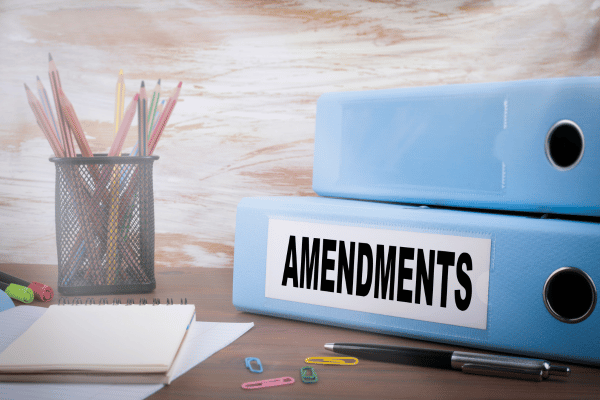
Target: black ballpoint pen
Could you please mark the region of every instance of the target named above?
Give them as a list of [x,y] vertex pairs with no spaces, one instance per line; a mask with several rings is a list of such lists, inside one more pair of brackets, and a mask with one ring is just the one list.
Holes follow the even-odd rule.
[[565,366],[552,365],[546,360],[520,357],[504,356],[465,352],[416,348],[370,344],[340,343],[327,343],[324,348],[334,352],[365,359],[438,368],[460,370],[465,373],[541,381],[552,375],[568,377],[571,370]]

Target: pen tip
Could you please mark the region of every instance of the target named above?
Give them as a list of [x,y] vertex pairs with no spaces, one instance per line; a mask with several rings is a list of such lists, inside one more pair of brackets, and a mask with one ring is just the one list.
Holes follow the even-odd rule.
[[123,70],[121,69],[120,68],[119,75],[123,75]]
[[51,55],[51,53],[49,53],[49,61],[52,61],[53,59]]
[[145,87],[145,84],[143,80],[141,83],[141,87]]
[[160,77],[157,84],[160,85],[161,84],[161,80]]
[[178,87],[181,88],[182,84],[182,82],[179,82]]

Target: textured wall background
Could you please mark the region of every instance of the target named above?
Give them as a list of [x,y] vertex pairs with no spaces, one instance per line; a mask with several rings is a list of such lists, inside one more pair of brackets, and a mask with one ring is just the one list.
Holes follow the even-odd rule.
[[[127,105],[144,80],[150,91],[161,77],[164,97],[183,80],[181,97],[158,148],[154,174],[156,229],[156,265],[201,267],[232,267],[236,205],[242,197],[266,195],[311,195],[312,161],[316,100],[323,92],[599,74],[600,1],[591,1],[439,1],[169,1],[47,1],[3,0],[0,4],[0,208],[0,262],[56,263],[54,216],[54,166],[48,159],[52,153],[27,103],[23,83],[34,89],[38,75],[49,91],[48,52],[52,53],[60,72],[62,84],[84,126],[94,152],[107,152],[113,139],[114,94],[119,68],[125,71]],[[133,146],[137,127],[133,125],[125,150]]]

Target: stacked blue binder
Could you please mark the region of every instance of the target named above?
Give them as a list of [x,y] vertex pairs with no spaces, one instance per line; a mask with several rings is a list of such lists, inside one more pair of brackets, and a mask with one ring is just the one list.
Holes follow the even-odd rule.
[[595,311],[600,268],[597,254],[600,247],[600,115],[600,77],[558,79],[325,94],[317,102],[313,188],[321,197],[271,197],[242,199],[237,210],[234,266],[233,303],[239,310],[409,337],[600,366],[600,343],[596,338],[600,325],[600,311]]

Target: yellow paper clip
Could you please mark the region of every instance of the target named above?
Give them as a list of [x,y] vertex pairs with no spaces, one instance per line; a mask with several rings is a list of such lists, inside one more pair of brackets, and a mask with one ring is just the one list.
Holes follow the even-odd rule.
[[309,357],[305,359],[306,363],[312,364],[335,365],[354,365],[358,364],[359,359],[352,357]]

